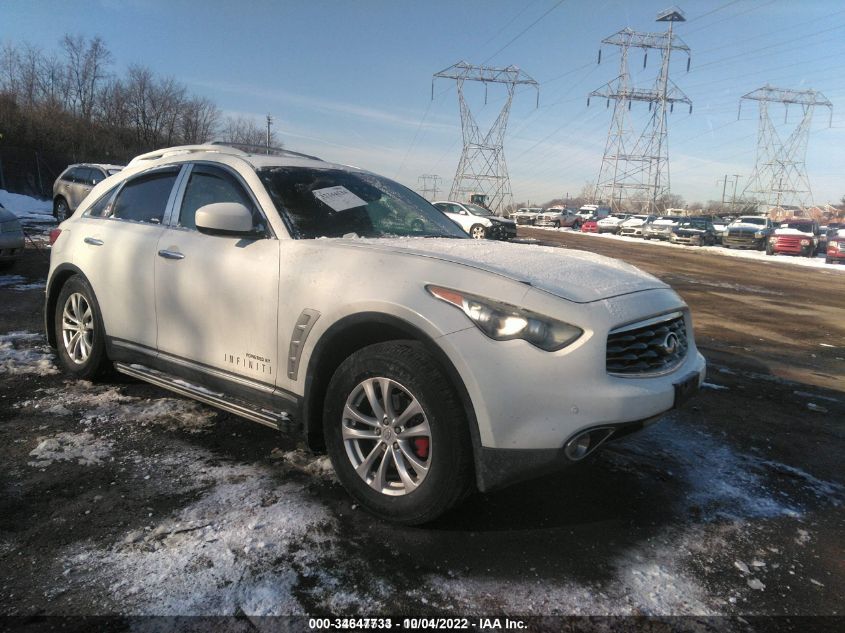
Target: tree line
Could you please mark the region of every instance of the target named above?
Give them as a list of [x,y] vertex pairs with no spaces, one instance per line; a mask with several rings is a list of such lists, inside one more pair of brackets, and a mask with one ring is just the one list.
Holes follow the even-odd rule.
[[[26,43],[4,42],[0,48],[0,153],[4,147],[27,148],[49,155],[67,157],[68,161],[125,162],[137,154],[166,146],[201,143],[216,139],[227,142],[261,145],[266,144],[266,130],[250,119],[243,117],[224,117],[219,107],[209,98],[191,93],[185,85],[170,77],[159,76],[141,64],[130,65],[124,76],[117,76],[112,70],[114,59],[105,42],[99,37],[87,38],[80,35],[64,35],[56,51],[46,51]],[[271,145],[278,145],[278,139],[271,135]]]

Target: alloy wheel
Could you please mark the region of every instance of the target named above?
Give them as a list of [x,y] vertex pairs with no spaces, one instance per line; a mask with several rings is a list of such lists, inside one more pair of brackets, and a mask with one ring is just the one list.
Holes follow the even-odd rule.
[[86,297],[80,293],[74,293],[69,295],[65,303],[62,314],[62,338],[65,349],[70,359],[77,364],[82,364],[86,362],[93,348],[94,339],[94,321],[93,310]]
[[432,452],[431,429],[425,412],[416,397],[405,387],[394,380],[382,376],[364,379],[351,391],[344,406],[341,434],[346,453],[356,473],[366,484],[379,493],[392,496],[406,495],[416,490],[425,479],[430,469]]

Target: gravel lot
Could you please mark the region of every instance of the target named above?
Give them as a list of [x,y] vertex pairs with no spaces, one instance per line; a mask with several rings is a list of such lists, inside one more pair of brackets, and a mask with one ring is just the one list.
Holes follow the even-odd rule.
[[268,429],[118,376],[98,384],[69,380],[59,372],[41,333],[42,291],[48,265],[43,252],[31,248],[16,269],[0,274],[0,602],[6,615],[83,614],[452,614],[842,615],[844,590],[845,478],[841,464],[845,441],[845,280],[841,272],[721,257],[694,249],[671,249],[568,233],[520,229],[525,238],[617,256],[658,275],[676,288],[692,307],[699,342],[710,363],[707,384],[697,399],[642,433],[610,445],[582,467],[469,500],[432,526],[400,529],[381,522],[355,507],[336,481],[326,458],[305,453],[295,442]]

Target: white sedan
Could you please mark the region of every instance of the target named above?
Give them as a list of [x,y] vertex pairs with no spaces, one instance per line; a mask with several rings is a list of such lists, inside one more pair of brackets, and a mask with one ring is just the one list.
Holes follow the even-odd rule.
[[126,169],[98,184],[73,216],[54,230],[45,306],[46,334],[69,378],[100,378],[108,367],[286,432],[299,433],[314,451],[327,451],[339,480],[360,504],[381,517],[409,525],[433,520],[475,488],[485,491],[580,461],[606,441],[643,427],[688,398],[704,379],[705,361],[696,349],[688,306],[664,282],[620,261],[569,249],[473,240],[417,194],[382,176],[291,152],[251,154],[218,144],[164,149],[135,158]]

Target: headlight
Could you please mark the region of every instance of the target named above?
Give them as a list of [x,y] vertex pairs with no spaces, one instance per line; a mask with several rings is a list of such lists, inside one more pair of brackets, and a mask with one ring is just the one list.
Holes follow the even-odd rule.
[[483,298],[466,293],[435,286],[426,286],[427,291],[435,297],[453,305],[458,308],[489,338],[499,341],[521,339],[545,351],[557,351],[571,344],[583,334],[583,330],[575,326],[511,305]]
[[771,236],[769,239],[769,243],[774,244],[776,244],[777,240],[777,237],[775,236]]
[[764,237],[764,233],[761,231],[757,231],[754,235],[755,239],[761,239]]
[[807,239],[802,239],[800,242],[801,246],[806,246],[810,245],[810,241]]

